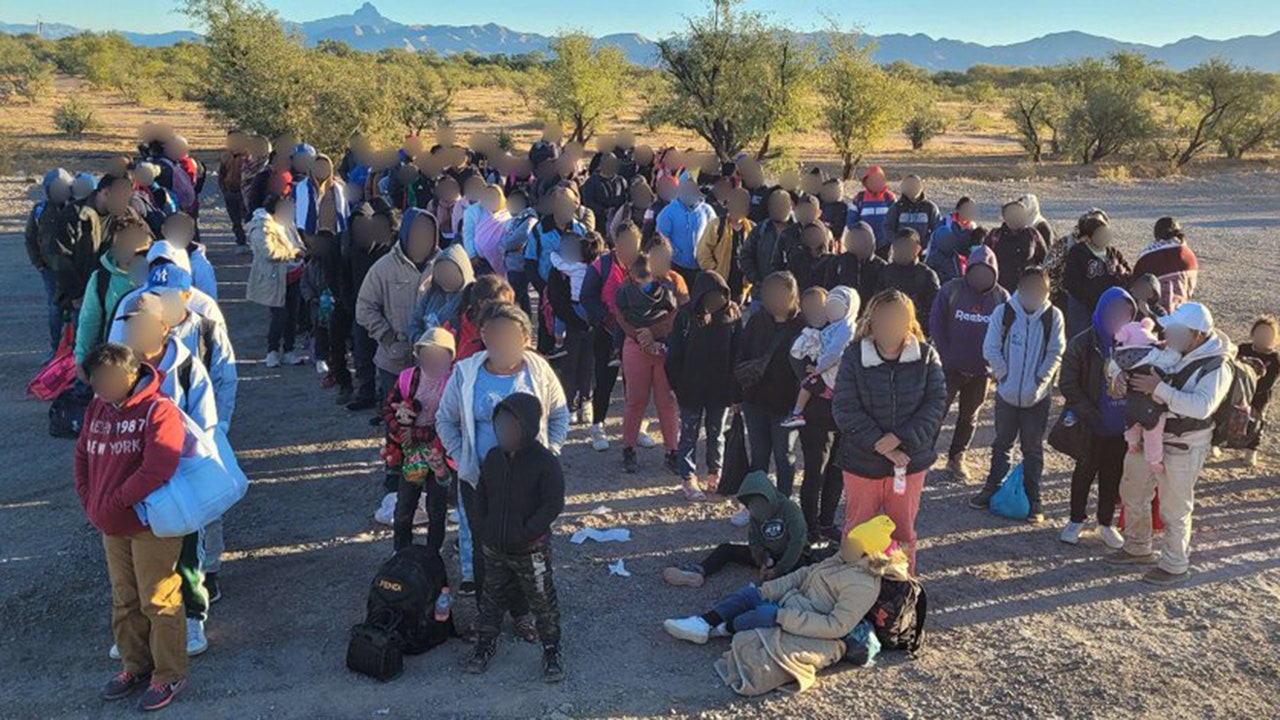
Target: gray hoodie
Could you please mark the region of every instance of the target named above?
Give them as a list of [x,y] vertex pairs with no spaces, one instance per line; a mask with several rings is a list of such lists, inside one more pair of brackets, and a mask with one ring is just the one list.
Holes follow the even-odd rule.
[[[1008,404],[1021,408],[1029,408],[1048,398],[1059,370],[1065,347],[1064,319],[1060,311],[1046,300],[1040,307],[1031,312],[1025,310],[1018,294],[1014,293],[1009,301],[999,306],[992,312],[983,344],[983,354],[997,383],[997,394]],[[1014,319],[1006,335],[1004,314],[1014,312]],[[1050,314],[1047,334],[1041,315]]]

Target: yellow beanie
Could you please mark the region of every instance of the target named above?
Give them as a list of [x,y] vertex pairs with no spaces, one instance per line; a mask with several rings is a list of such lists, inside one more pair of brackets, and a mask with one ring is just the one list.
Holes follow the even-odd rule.
[[840,550],[842,558],[847,562],[855,562],[865,555],[878,557],[886,554],[892,542],[891,535],[897,525],[886,515],[878,515],[850,529],[845,535]]

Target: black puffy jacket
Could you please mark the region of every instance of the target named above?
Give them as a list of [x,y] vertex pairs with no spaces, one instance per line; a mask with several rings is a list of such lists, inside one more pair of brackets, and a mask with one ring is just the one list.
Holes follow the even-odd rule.
[[947,397],[944,374],[939,356],[931,345],[911,338],[897,360],[884,360],[870,338],[849,345],[843,356],[832,399],[832,414],[841,434],[838,465],[845,471],[867,478],[884,478],[893,475],[893,465],[886,457],[876,452],[874,446],[886,433],[893,433],[901,440],[900,448],[910,457],[908,474],[926,470],[937,460],[934,445],[947,409]]
[[509,412],[518,419],[523,430],[524,445],[510,457],[499,447],[493,448],[484,458],[476,490],[475,517],[469,518],[472,529],[485,545],[507,553],[521,553],[544,541],[551,534],[551,525],[563,510],[565,501],[564,478],[559,458],[536,439],[541,425],[542,407],[538,398],[528,393],[514,393],[503,400],[495,407],[494,414]]
[[714,291],[729,297],[729,287],[723,278],[715,271],[702,271],[695,278],[689,301],[678,311],[671,334],[667,337],[666,375],[680,405],[691,407],[726,407],[736,402],[740,393],[733,371],[741,320],[739,307],[731,302],[710,317],[705,324],[699,321],[703,298]]

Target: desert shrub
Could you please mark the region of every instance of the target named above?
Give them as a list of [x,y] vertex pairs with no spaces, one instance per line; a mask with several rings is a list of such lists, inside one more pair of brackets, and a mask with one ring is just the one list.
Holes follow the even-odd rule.
[[32,102],[48,91],[52,83],[52,65],[38,56],[26,42],[10,35],[0,34],[0,102],[12,98],[22,98]]
[[87,132],[98,127],[98,123],[92,109],[77,95],[72,95],[54,110],[53,118],[55,127],[69,137],[76,138],[80,137]]

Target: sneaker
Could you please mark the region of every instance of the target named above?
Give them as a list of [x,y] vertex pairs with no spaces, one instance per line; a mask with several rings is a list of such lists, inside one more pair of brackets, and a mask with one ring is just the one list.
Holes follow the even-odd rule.
[[685,480],[682,486],[681,490],[686,500],[693,502],[701,502],[706,501],[707,497],[703,490],[698,486],[698,482],[695,476],[688,476]]
[[354,400],[346,405],[346,409],[353,412],[360,412],[369,410],[375,408],[377,404],[373,398],[360,398]]
[[463,580],[459,585],[457,590],[460,597],[471,597],[475,595],[476,591],[476,586],[474,580]]
[[592,449],[598,452],[603,452],[608,450],[609,446],[609,442],[602,424],[593,424],[590,430],[591,445]]
[[1221,447],[1213,446],[1211,450],[1211,455],[1214,460],[1222,458],[1223,453]]
[[113,644],[109,650],[109,658],[113,660],[120,660],[121,656],[118,644]]
[[1244,463],[1246,467],[1256,467],[1258,463],[1258,454],[1257,450],[1247,450],[1244,455]]
[[532,644],[539,642],[539,634],[536,625],[535,617],[531,614],[526,614],[514,619],[514,629],[517,636],[525,642]]
[[964,453],[959,453],[948,458],[946,469],[949,474],[953,482],[957,482],[964,483],[968,482],[971,478],[965,465],[965,457]]
[[668,585],[698,588],[702,586],[705,582],[705,577],[703,573],[690,566],[683,567],[669,567],[665,569],[662,574],[664,580]]
[[471,674],[481,674],[487,671],[488,665],[494,654],[496,649],[496,643],[491,640],[478,643],[472,653],[467,659],[463,667],[464,672]]
[[314,365],[317,375],[324,376],[328,375],[330,371],[328,363],[323,360],[317,360]]
[[623,468],[625,473],[633,474],[638,472],[638,464],[635,449],[633,448],[624,448],[623,453]]
[[1142,555],[1137,555],[1131,554],[1121,548],[1108,553],[1103,556],[1103,560],[1106,564],[1119,566],[1128,565],[1150,565],[1155,564],[1158,560],[1158,556],[1154,553],[1149,553]]
[[101,697],[105,700],[113,701],[127,697],[140,687],[147,684],[150,678],[149,674],[136,675],[127,671],[121,671],[104,685],[101,692]]
[[613,368],[617,368],[621,367],[622,362],[620,357],[615,355],[610,359],[608,363],[608,367]]
[[729,632],[727,628],[727,623],[722,622],[713,628],[710,633],[710,638],[727,638],[733,635]]
[[1115,549],[1121,549],[1125,543],[1122,535],[1118,530],[1111,526],[1099,526],[1098,533],[1103,542],[1108,548]]
[[664,468],[674,475],[680,476],[681,474],[677,452],[673,450],[665,452],[664,463]]
[[645,449],[650,449],[657,447],[658,443],[647,431],[647,429],[642,425],[638,438],[638,446]]
[[557,683],[563,680],[565,676],[565,671],[561,654],[558,648],[553,646],[544,647],[542,659],[542,671],[544,683]]
[[991,497],[993,493],[984,489],[980,492],[972,497],[968,502],[969,508],[986,510],[989,509]]
[[678,639],[701,645],[708,642],[712,628],[701,616],[691,616],[685,618],[669,619],[664,622],[663,627],[668,634]]
[[576,414],[576,424],[581,426],[591,424],[588,415],[588,407],[586,403],[581,403],[577,409]]
[[559,345],[550,350],[552,351],[545,356],[548,361],[557,360],[567,356],[568,352],[564,347]]
[[1027,524],[1036,525],[1043,524],[1045,520],[1045,516],[1041,510],[1034,510],[1029,513],[1026,519]]
[[1143,575],[1142,581],[1152,585],[1161,586],[1171,586],[1182,582],[1187,579],[1189,573],[1185,572],[1181,573],[1172,573],[1158,567],[1153,568]]
[[1059,538],[1061,542],[1072,545],[1077,545],[1083,528],[1083,523],[1073,522],[1068,522],[1062,531]]
[[186,678],[181,678],[168,683],[151,683],[139,699],[138,709],[142,711],[152,711],[161,709],[168,706],[173,700],[185,687],[187,683]]
[[217,572],[209,572],[205,574],[204,586],[209,597],[210,604],[216,603],[221,599],[221,595]]
[[750,512],[745,507],[733,515],[730,520],[731,524],[737,527],[744,527],[749,523],[750,517]]
[[189,618],[186,620],[187,636],[186,648],[188,657],[195,657],[205,652],[208,648],[209,644],[204,631],[204,622],[199,620]]
[[286,365],[295,366],[303,364],[308,360],[305,354],[294,351],[287,351],[280,360]]
[[277,368],[281,366],[281,354],[277,351],[270,351],[265,360],[265,366],[269,368]]
[[703,490],[708,493],[713,493],[717,491],[720,479],[718,473],[708,473],[704,478],[702,484]]
[[804,415],[800,413],[794,413],[780,421],[780,426],[784,428],[798,428],[803,427],[807,424]]

